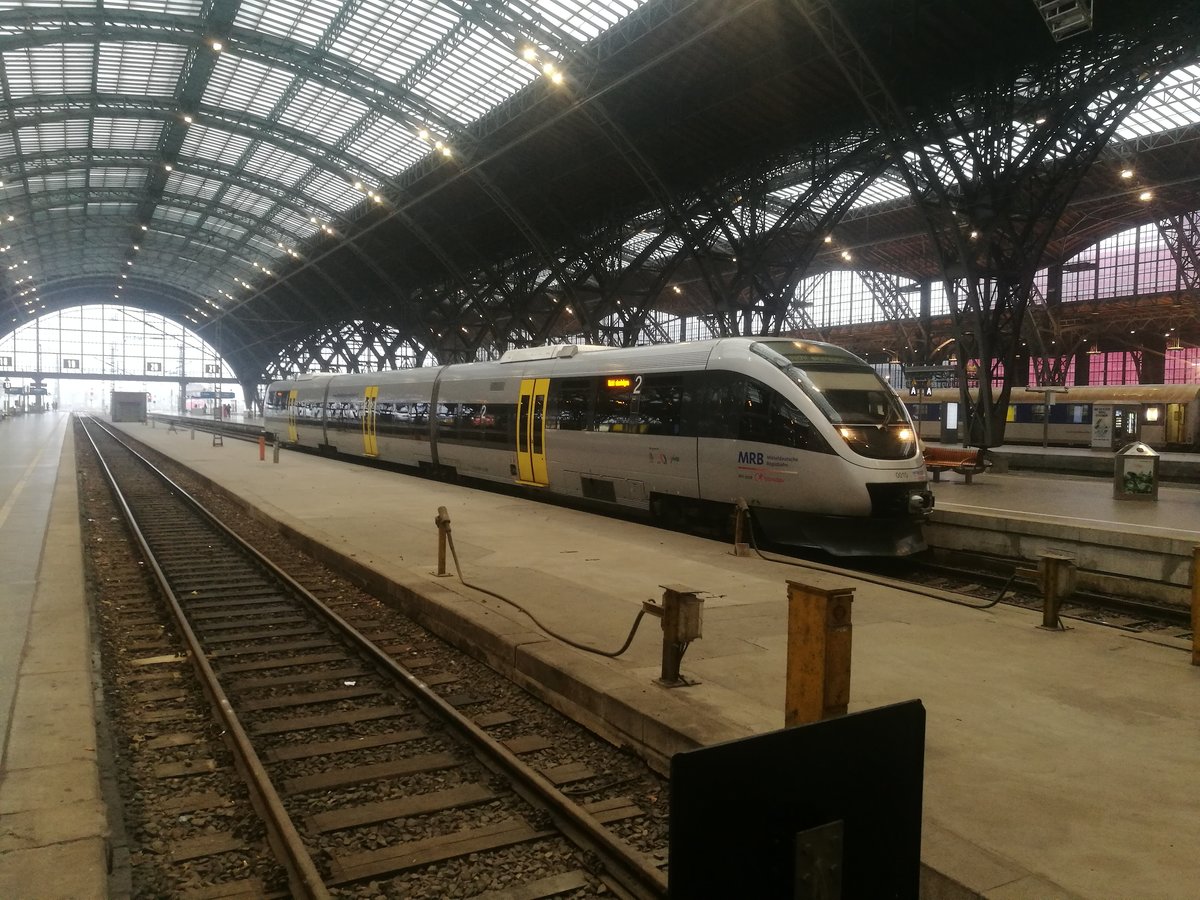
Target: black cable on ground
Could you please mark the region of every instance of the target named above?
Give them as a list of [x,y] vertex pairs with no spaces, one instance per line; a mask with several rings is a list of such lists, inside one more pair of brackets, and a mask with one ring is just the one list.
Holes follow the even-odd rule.
[[[893,579],[885,579],[863,573],[855,573],[847,577],[886,587],[894,587],[944,602],[977,610],[988,610],[1000,603],[1016,576],[1015,570],[1005,583],[996,598],[982,605],[954,599],[944,595],[945,592],[936,593],[901,583]],[[765,555],[757,545],[751,508],[744,499],[739,498],[737,505],[738,511],[744,511],[747,518],[750,535],[750,544],[756,555],[765,561],[834,574],[846,574],[844,570],[814,562],[804,562],[783,557]]]
[[629,633],[622,646],[617,651],[604,651],[575,641],[554,631],[543,624],[529,611],[514,601],[494,591],[468,582],[463,578],[451,532],[448,526],[445,531],[458,579],[465,586],[485,594],[513,607],[526,616],[540,629],[548,635],[574,648],[590,653],[610,658],[618,657],[628,649],[645,614],[645,610],[639,610]]

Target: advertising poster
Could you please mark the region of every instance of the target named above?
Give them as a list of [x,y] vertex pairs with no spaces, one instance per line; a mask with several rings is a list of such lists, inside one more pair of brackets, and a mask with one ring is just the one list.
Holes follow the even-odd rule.
[[1113,406],[1097,404],[1092,407],[1092,433],[1091,444],[1092,448],[1112,449],[1114,437],[1113,426]]

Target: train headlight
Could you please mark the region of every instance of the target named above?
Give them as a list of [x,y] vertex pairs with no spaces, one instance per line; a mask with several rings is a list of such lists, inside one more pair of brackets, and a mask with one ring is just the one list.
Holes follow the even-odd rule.
[[910,442],[913,438],[913,433],[911,429],[907,428],[902,428],[897,433],[898,439],[902,442]]
[[842,438],[848,442],[856,439],[857,435],[854,429],[846,427],[839,427],[838,431]]

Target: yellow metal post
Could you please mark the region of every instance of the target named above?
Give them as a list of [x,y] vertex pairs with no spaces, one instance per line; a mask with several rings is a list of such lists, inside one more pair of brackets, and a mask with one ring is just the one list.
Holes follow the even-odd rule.
[[824,590],[788,580],[788,636],[785,707],[785,727],[806,724],[846,713],[849,699],[852,637],[851,606],[854,588]]

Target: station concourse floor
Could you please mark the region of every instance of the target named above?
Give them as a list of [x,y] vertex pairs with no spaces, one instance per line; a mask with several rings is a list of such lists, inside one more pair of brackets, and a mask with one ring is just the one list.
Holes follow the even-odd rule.
[[[787,579],[825,588],[855,588],[851,711],[919,698],[927,710],[922,846],[923,896],[931,898],[1181,898],[1197,896],[1200,876],[1195,779],[1200,770],[1200,668],[1192,667],[1187,643],[1077,623],[1064,633],[1039,629],[1040,614],[1008,607],[977,611],[842,575],[731,555],[726,544],[556,506],[282,450],[279,464],[259,460],[257,445],[229,439],[215,448],[205,433],[160,426],[122,425],[131,434],[179,460],[310,541],[330,547],[349,562],[425,597],[441,630],[473,639],[520,677],[568,697],[585,712],[660,754],[779,729],[783,722]],[[602,649],[619,647],[644,599],[659,599],[663,584],[681,584],[705,594],[704,637],[689,646],[681,670],[696,685],[670,690],[658,686],[662,638],[656,621],[645,619],[628,652],[616,660],[590,656],[551,640],[513,609],[448,578],[437,578],[435,514],[446,506],[466,580],[521,601],[550,628]],[[1068,493],[1085,507],[1083,515],[1103,518],[1110,483],[1089,479]],[[1180,489],[1180,516],[1165,527],[1200,539],[1200,517],[1187,518],[1186,504],[1200,505],[1200,492]],[[989,475],[969,485],[935,484],[940,502],[970,504]],[[1044,514],[1068,517],[1074,508],[1036,485],[1028,491],[1052,504]],[[5,892],[6,845],[0,842],[0,896],[66,896],[70,894]],[[1142,517],[1158,506],[1121,503],[1113,512]],[[72,461],[64,455],[58,484],[75,481]],[[10,421],[5,441],[34,423]],[[995,490],[1000,502],[1019,508],[1010,491]],[[30,646],[46,625],[34,615]],[[46,547],[64,538],[51,524]],[[36,584],[59,576],[43,566]],[[1115,524],[1123,529],[1154,528],[1152,523]],[[76,684],[82,701],[91,702],[90,688]]]

